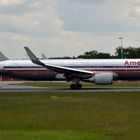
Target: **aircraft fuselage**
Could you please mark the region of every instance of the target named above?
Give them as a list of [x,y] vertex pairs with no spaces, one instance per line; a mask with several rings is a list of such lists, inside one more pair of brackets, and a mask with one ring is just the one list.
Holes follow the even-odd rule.
[[[60,66],[75,69],[79,69],[89,71],[96,73],[102,73],[111,72],[117,74],[117,77],[113,80],[135,80],[140,79],[140,60],[138,59],[92,59],[71,59],[69,60],[42,60],[43,63],[56,66]],[[2,75],[9,76],[15,78],[26,80],[65,80],[65,77],[62,76],[58,73],[54,71],[48,69],[39,65],[34,64],[29,60],[5,60],[7,61],[2,61],[0,62],[1,72]]]

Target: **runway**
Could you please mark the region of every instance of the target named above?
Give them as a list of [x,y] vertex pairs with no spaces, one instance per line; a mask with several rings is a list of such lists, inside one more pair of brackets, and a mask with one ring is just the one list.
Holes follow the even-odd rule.
[[0,82],[0,93],[7,92],[47,92],[45,93],[50,92],[67,92],[65,93],[74,92],[84,92],[82,93],[87,92],[140,92],[140,88],[84,88],[81,90],[71,90],[68,88],[54,88],[38,87],[28,86],[14,85],[13,81],[12,84],[8,82]]

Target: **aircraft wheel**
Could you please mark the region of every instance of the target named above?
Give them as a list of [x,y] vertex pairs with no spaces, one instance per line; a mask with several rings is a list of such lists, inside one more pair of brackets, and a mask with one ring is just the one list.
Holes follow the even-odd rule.
[[77,87],[77,89],[82,89],[82,84],[78,84]]
[[82,84],[71,84],[70,87],[70,89],[75,90],[82,89]]
[[75,84],[71,84],[70,87],[70,89],[74,90],[75,88]]

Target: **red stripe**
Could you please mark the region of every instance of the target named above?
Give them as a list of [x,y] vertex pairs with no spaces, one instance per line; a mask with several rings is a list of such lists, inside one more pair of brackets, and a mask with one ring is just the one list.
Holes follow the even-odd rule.
[[[137,69],[131,69],[127,70],[129,69],[124,70],[126,69],[122,70],[114,70],[116,69],[110,70],[103,70],[99,69],[101,70],[97,69],[86,69],[87,71],[100,72],[117,72],[115,73],[120,72],[126,72],[124,73],[130,72],[139,73],[140,72],[140,68],[139,70]],[[47,70],[1,70],[1,72],[22,72],[20,73],[24,72],[28,73],[27,72],[39,73],[43,72],[41,73],[49,72],[49,70],[45,69]]]
[[36,73],[34,72],[38,73],[45,72],[49,72],[49,70],[3,70],[3,72],[22,72],[20,73],[25,72],[31,72]]

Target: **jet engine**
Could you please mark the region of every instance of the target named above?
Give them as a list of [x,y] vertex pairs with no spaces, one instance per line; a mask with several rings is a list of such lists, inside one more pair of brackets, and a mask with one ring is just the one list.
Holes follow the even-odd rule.
[[113,77],[114,77],[113,73],[99,73],[95,74],[92,78],[87,79],[90,81],[88,82],[93,82],[98,85],[111,85],[113,82]]

